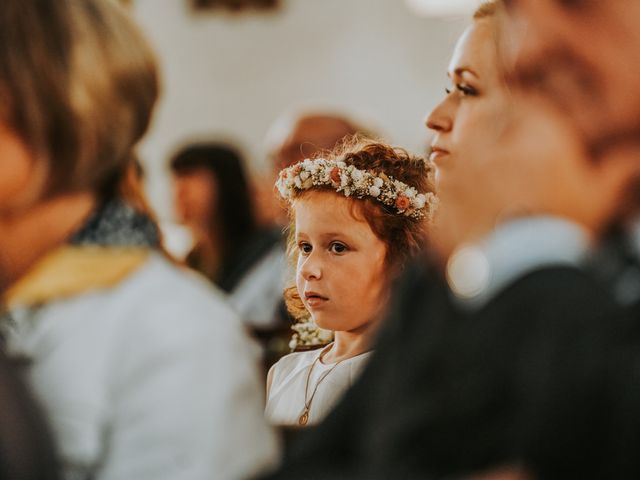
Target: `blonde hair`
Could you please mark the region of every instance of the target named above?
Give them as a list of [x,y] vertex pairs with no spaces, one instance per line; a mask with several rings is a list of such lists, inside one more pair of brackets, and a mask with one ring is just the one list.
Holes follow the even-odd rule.
[[48,180],[45,195],[52,196],[60,193],[82,190],[101,192],[109,185],[115,186],[125,174],[131,161],[133,147],[146,131],[160,89],[154,55],[124,8],[114,0],[39,0],[33,3],[22,0],[3,0],[0,10],[0,27],[4,38],[0,45],[0,100],[3,106],[0,115],[3,121],[19,135],[36,159],[47,166]]
[[493,17],[501,9],[503,4],[501,0],[487,0],[478,7],[474,13],[473,18],[475,20],[477,20],[489,17]]

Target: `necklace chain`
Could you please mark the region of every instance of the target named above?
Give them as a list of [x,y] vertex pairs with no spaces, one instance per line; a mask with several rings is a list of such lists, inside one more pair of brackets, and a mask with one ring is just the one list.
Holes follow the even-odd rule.
[[326,372],[318,379],[309,398],[308,397],[308,389],[311,375],[316,363],[321,360],[331,347],[333,345],[330,345],[323,350],[314,361],[312,364],[306,379],[305,388],[304,409],[299,419],[298,423],[303,426],[307,424],[308,422],[311,405],[319,386],[322,382],[344,359],[338,361]]

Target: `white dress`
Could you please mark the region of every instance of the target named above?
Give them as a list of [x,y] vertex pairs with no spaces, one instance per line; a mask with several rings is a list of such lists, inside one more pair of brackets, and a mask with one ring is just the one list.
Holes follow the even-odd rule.
[[327,415],[357,378],[366,364],[371,352],[361,354],[338,363],[323,363],[319,358],[324,349],[314,351],[293,353],[282,358],[272,367],[270,384],[265,412],[268,421],[275,425],[300,426],[299,421],[305,410],[305,386],[307,390],[307,401],[313,396],[308,414],[307,425],[317,424]]

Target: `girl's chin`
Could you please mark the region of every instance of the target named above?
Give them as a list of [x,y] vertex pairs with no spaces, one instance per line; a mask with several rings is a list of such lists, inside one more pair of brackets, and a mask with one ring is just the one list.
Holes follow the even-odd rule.
[[321,329],[326,330],[334,331],[341,330],[345,330],[345,325],[338,320],[330,318],[326,315],[322,314],[312,314],[311,317],[316,325]]
[[321,329],[336,332],[349,332],[354,331],[358,329],[367,324],[367,322],[357,325],[353,325],[352,323],[346,324],[336,319],[328,318],[324,315],[312,315],[312,318],[315,324]]

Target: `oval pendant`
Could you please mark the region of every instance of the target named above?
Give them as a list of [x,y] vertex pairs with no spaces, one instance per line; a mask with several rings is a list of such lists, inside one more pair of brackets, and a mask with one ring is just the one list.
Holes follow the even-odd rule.
[[308,411],[305,411],[299,418],[299,422],[298,420],[299,425],[304,426],[308,423],[308,420],[309,416]]

